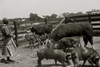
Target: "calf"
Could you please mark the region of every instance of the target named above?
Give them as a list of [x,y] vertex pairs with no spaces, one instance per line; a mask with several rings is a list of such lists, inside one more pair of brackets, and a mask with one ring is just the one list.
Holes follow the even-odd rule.
[[35,38],[34,37],[29,35],[25,35],[25,37],[29,43],[30,46],[28,47],[32,48],[34,46]]
[[44,45],[45,43],[46,38],[47,39],[45,35],[40,35],[42,36],[39,36],[40,41],[41,39],[41,44]]
[[73,49],[71,53],[71,57],[74,64],[74,67],[78,67],[79,65],[79,61],[82,60],[83,60],[83,67],[84,67],[85,64],[88,59],[88,62],[93,65],[96,65],[96,67],[100,67],[99,62],[99,58],[100,58],[98,53],[96,53],[98,52],[94,50],[94,49],[86,47],[86,48],[88,51],[89,52],[85,53],[84,49],[80,47],[76,47],[78,48]]
[[63,49],[64,53],[65,52],[67,47],[68,49],[69,52],[69,48],[76,47],[80,46],[79,45],[79,43],[77,44],[76,45],[77,41],[77,37],[76,39],[71,37],[64,37],[66,38],[61,38],[63,39],[59,40],[57,47],[57,49]]
[[47,48],[43,48],[37,51],[38,61],[38,66],[41,67],[41,61],[44,59],[54,59],[55,60],[55,64],[57,64],[57,61],[61,62],[63,66],[64,67],[66,67],[65,62],[68,63],[69,63],[68,59],[65,57],[67,57],[66,53],[62,51],[57,49]]

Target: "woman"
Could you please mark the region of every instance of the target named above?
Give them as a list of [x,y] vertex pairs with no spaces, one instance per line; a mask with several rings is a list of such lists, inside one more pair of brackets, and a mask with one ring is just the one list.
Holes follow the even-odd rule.
[[8,59],[2,59],[2,62],[7,63],[11,62],[15,62],[15,61],[10,59],[11,56],[14,56],[15,51],[14,50],[16,46],[14,42],[12,36],[13,38],[13,36],[10,29],[9,28],[8,21],[5,17],[3,20],[3,24],[5,24],[1,27],[1,31],[3,36],[3,42],[2,55],[3,55]]

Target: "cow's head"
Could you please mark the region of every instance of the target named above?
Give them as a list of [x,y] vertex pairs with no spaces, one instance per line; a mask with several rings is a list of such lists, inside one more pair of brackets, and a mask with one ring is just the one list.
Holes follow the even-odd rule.
[[71,47],[78,47],[78,46],[77,42],[73,39],[70,39]]
[[35,26],[31,26],[30,29],[31,32],[35,32],[36,28],[35,30]]
[[92,62],[97,66],[95,67],[100,67],[100,65],[99,61],[100,57],[99,56],[95,54],[96,55],[92,55],[90,58],[90,60],[87,60],[91,63]]

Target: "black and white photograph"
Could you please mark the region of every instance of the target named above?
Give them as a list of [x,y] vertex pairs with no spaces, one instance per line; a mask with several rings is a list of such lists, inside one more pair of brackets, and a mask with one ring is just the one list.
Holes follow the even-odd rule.
[[100,67],[100,0],[0,0],[0,67]]

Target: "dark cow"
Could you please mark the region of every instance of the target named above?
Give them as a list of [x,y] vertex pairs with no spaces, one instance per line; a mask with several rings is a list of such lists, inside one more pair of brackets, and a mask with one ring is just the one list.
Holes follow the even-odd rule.
[[55,41],[62,39],[60,38],[66,37],[79,36],[83,36],[83,39],[85,43],[86,46],[88,41],[92,44],[93,44],[93,28],[91,24],[87,22],[83,22],[85,23],[70,23],[61,25],[57,28],[51,32],[50,37],[52,39],[57,40]]
[[37,34],[37,35],[41,35],[39,36],[40,38],[39,37],[38,41],[41,45],[44,44],[44,40],[46,40],[46,36],[49,34],[50,34],[51,30],[52,32],[53,26],[49,24],[40,24],[42,25],[38,24],[40,25],[34,25],[30,28],[31,32],[33,32]]
[[80,47],[76,47],[78,48],[74,48],[71,53],[71,57],[74,64],[74,67],[78,67],[79,65],[79,61],[82,60],[83,60],[83,67],[84,67],[86,61],[89,60],[87,61],[93,65],[94,65],[95,63],[96,67],[100,67],[99,60],[100,57],[96,50],[95,50],[91,48],[86,47],[86,48],[88,51],[89,52],[85,53],[84,49]]
[[52,31],[53,27],[52,25],[48,24],[44,24],[42,25],[34,25],[30,28],[31,32],[34,32],[39,35],[48,34]]
[[[79,47],[79,43],[77,42],[80,40],[75,40],[75,38],[76,37],[64,37],[66,38],[61,38],[63,39],[59,40],[57,47],[57,49],[63,49],[64,53],[65,52],[67,47],[69,49],[67,50],[68,52],[70,48],[72,48]],[[76,39],[80,39],[78,38],[76,38]]]
[[57,49],[48,48],[45,48],[41,49],[37,51],[38,61],[38,66],[41,67],[41,61],[44,59],[51,59],[55,60],[55,64],[57,64],[57,61],[61,62],[63,66],[64,67],[66,67],[65,63],[69,63],[68,59],[65,57],[67,57],[66,53],[62,51]]

